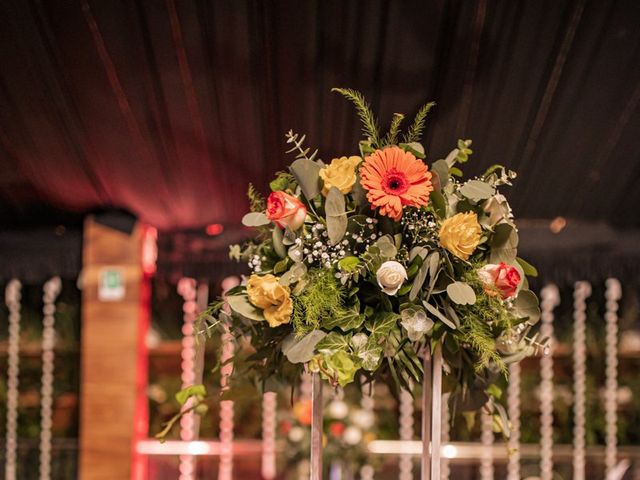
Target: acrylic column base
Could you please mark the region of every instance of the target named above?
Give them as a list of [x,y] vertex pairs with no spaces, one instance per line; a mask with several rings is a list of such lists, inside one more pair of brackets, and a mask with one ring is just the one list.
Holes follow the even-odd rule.
[[[426,351],[423,362],[424,370],[422,404],[423,413],[422,420],[422,432],[423,452],[421,462],[421,480],[439,480],[441,473],[441,435],[442,413],[442,349],[441,344],[437,343],[433,353]],[[322,480],[322,473],[323,447],[322,443],[323,433],[323,410],[322,381],[319,373],[312,373],[312,412],[310,466],[310,480]]]
[[440,480],[441,472],[441,434],[442,412],[442,349],[441,344],[437,343],[433,353],[426,351],[424,355],[423,364],[424,373],[423,380],[422,405],[422,440],[423,446],[421,464],[421,480]]

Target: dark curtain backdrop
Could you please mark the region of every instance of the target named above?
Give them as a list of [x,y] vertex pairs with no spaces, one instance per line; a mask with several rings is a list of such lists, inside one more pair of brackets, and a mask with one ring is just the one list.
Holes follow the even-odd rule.
[[[71,214],[110,208],[127,210],[165,232],[199,228],[213,222],[225,224],[231,232],[247,208],[244,195],[248,181],[264,190],[272,174],[292,161],[285,154],[284,133],[291,128],[305,134],[325,159],[356,152],[360,126],[349,103],[329,91],[332,86],[347,86],[364,91],[386,126],[393,112],[414,113],[422,102],[433,99],[439,104],[430,117],[425,142],[431,160],[446,155],[458,138],[473,138],[475,154],[466,171],[472,175],[495,163],[503,163],[520,173],[510,198],[519,219],[567,217],[572,221],[592,222],[629,230],[640,226],[640,163],[637,144],[640,131],[640,5],[637,0],[599,1],[536,0],[416,1],[344,1],[4,0],[0,6],[0,226],[11,227],[61,222]],[[599,229],[590,228],[578,234],[602,252]],[[165,244],[172,255],[183,241],[172,237]],[[191,251],[176,254],[176,261],[200,258]],[[629,251],[629,245],[617,246],[618,236],[612,234],[613,249]]]

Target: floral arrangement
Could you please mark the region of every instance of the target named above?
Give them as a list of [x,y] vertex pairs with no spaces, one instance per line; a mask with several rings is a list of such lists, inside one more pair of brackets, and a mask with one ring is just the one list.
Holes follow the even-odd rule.
[[472,156],[471,140],[459,140],[456,147],[443,159],[430,162],[420,141],[432,102],[422,107],[404,134],[400,130],[404,115],[394,114],[388,132],[383,135],[367,102],[356,90],[334,89],[353,103],[363,124],[364,137],[357,152],[324,162],[305,145],[305,136],[288,132],[286,139],[295,160],[270,183],[271,192],[265,200],[251,185],[249,191],[251,210],[243,219],[243,225],[256,229],[256,237],[242,246],[230,246],[230,258],[247,262],[252,272],[244,282],[214,304],[200,317],[202,331],[208,334],[223,322],[248,349],[237,356],[230,386],[254,376],[268,389],[278,382],[296,383],[303,368],[317,372],[333,386],[344,386],[356,380],[362,384],[377,378],[409,390],[422,379],[421,353],[441,342],[444,357],[445,389],[455,394],[461,409],[478,410],[492,396],[501,396],[495,380],[507,371],[506,366],[536,352],[544,344],[529,332],[540,316],[537,297],[528,289],[527,275],[536,276],[535,268],[517,256],[518,233],[510,206],[500,189],[511,184],[515,173],[497,164],[478,177],[464,180],[460,167]]
[[[340,399],[334,399],[325,406],[323,417],[324,464],[328,467],[335,461],[349,461],[348,469],[353,471],[358,469],[368,461],[367,444],[376,438],[374,413],[363,409],[356,404]],[[312,411],[311,400],[305,399],[294,403],[292,408],[280,412],[279,432],[286,440],[286,453],[289,463],[294,464],[307,461],[311,443],[310,429],[312,418]]]

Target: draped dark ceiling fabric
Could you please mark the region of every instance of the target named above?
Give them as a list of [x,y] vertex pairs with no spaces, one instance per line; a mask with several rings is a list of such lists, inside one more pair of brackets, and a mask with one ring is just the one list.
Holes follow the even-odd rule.
[[0,3],[0,218],[3,225],[50,221],[54,212],[84,212],[107,207],[123,208],[163,230],[197,228],[212,222],[236,224],[246,208],[244,194],[248,181],[264,188],[272,174],[292,161],[285,154],[284,133],[290,128],[307,134],[309,144],[320,148],[322,158],[355,153],[360,128],[350,104],[329,91],[332,86],[348,86],[364,91],[385,125],[396,110],[412,115],[423,101],[434,100],[439,104],[430,118],[425,141],[431,160],[446,155],[458,138],[473,138],[475,154],[467,170],[473,174],[494,163],[504,163],[521,174],[511,194],[518,217],[551,218],[560,215],[630,227],[640,224],[640,162],[637,148],[640,129],[640,1],[612,1],[320,1],[312,2],[131,0],[87,1],[8,0]]

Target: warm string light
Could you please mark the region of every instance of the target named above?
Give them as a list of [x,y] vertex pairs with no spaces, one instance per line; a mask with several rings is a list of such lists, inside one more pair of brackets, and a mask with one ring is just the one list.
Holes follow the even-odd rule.
[[540,337],[548,339],[549,354],[541,356],[540,365],[541,382],[540,387],[540,480],[552,480],[553,464],[553,367],[554,329],[553,325],[554,315],[554,310],[560,303],[560,296],[558,288],[554,285],[546,285],[541,292],[541,318]]
[[574,408],[573,449],[573,480],[585,480],[585,436],[586,392],[586,300],[591,294],[591,287],[589,282],[576,282],[574,289],[574,334],[573,357],[574,379]]
[[[221,448],[221,453],[218,474],[218,479],[223,480],[231,480],[233,476],[233,449],[234,427],[234,403],[230,400],[225,400],[220,402],[220,415],[219,425]],[[233,371],[233,364],[230,360],[233,358],[235,349],[233,336],[230,332],[226,324],[224,330],[221,336],[221,352],[220,361],[222,366],[220,371],[221,375],[220,384],[223,391],[228,388],[229,379]],[[222,288],[223,294],[228,290],[239,284],[239,279],[236,277],[226,277],[222,283]],[[230,307],[224,306],[228,313]]]
[[[182,356],[182,370],[181,379],[183,388],[193,385],[195,381],[195,359],[196,351],[195,347],[194,324],[197,311],[196,294],[196,281],[191,278],[181,278],[176,289],[183,299]],[[182,441],[192,441],[196,438],[195,425],[195,412],[188,412],[180,418],[180,437]],[[196,473],[196,463],[194,455],[180,455],[179,480],[194,480]],[[191,404],[190,398],[185,405],[187,409]]]
[[[399,434],[400,440],[413,440],[414,432],[414,400],[412,395],[407,391],[403,389],[400,393],[399,417]],[[413,480],[413,463],[411,455],[400,455],[399,464],[399,480]]]
[[13,278],[8,284],[5,290],[5,300],[9,313],[9,330],[7,364],[7,390],[6,413],[5,480],[16,480],[17,440],[17,428],[19,384],[19,358],[21,291],[22,286],[19,280]]
[[481,438],[482,448],[481,453],[480,476],[480,480],[493,480],[494,476],[493,453],[494,436],[493,431],[493,420],[491,412],[494,408],[491,404],[491,400],[490,400],[481,411]]
[[276,420],[277,394],[274,392],[267,392],[263,394],[262,409],[262,478],[269,480],[274,479],[276,475]]
[[605,450],[605,472],[608,479],[617,466],[617,429],[618,385],[617,377],[618,373],[618,303],[622,296],[621,284],[617,279],[609,278],[606,282],[606,311],[605,315],[606,329],[606,359],[605,412],[606,433]]
[[51,476],[51,451],[52,429],[52,416],[54,368],[55,353],[54,349],[55,343],[55,313],[56,309],[55,302],[61,290],[61,281],[59,277],[54,277],[45,283],[43,290],[43,318],[41,396],[40,451],[39,480],[49,480]]

